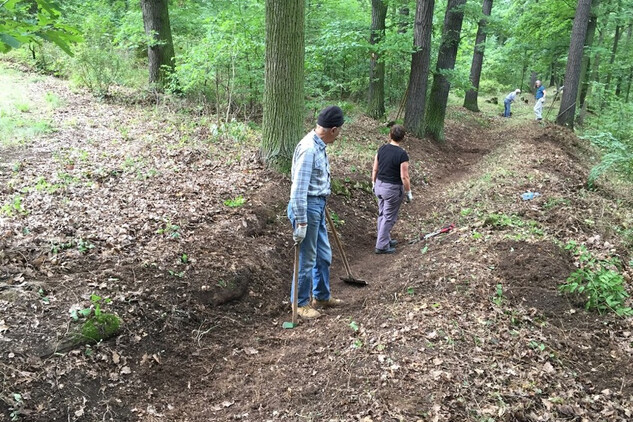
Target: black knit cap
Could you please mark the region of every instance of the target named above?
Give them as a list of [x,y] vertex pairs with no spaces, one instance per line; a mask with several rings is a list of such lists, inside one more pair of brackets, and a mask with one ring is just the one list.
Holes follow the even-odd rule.
[[321,111],[318,116],[317,122],[319,126],[326,128],[341,127],[344,122],[343,112],[341,108],[337,106],[328,106]]

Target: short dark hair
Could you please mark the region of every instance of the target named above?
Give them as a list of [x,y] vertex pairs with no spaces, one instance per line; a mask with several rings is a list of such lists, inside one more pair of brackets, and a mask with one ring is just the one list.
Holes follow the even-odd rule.
[[390,138],[395,141],[398,142],[402,141],[405,135],[405,131],[404,127],[398,124],[391,126],[390,133]]

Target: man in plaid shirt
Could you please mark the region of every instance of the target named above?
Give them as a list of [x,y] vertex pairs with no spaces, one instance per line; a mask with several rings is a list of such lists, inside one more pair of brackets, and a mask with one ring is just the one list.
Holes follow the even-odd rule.
[[[316,307],[330,307],[342,304],[341,300],[332,298],[330,291],[330,269],[332,254],[327,232],[325,214],[326,199],[330,194],[330,169],[325,145],[332,143],[339,135],[344,119],[342,110],[336,106],[329,106],[322,110],[318,116],[316,128],[307,134],[299,143],[294,151],[291,176],[292,184],[287,212],[293,227],[293,240],[299,244],[298,305],[298,315],[307,319],[320,317]],[[291,288],[291,298],[295,296]]]

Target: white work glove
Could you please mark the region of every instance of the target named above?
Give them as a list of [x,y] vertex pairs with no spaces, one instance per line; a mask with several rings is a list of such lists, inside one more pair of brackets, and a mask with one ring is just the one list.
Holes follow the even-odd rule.
[[407,203],[409,203],[411,202],[413,198],[411,190],[405,192],[405,198]]
[[304,238],[306,237],[307,225],[297,225],[293,233],[293,239],[296,244],[297,244],[301,243]]
[[375,195],[375,183],[376,182],[372,181],[372,191]]

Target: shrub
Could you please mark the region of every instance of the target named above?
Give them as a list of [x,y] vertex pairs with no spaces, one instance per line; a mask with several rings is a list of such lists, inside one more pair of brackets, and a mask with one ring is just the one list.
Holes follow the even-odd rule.
[[575,242],[571,242],[566,246],[566,250],[573,250],[578,257],[581,266],[578,270],[574,271],[559,288],[561,292],[581,295],[586,300],[585,305],[586,310],[596,310],[601,314],[612,311],[621,316],[633,315],[633,309],[624,305],[629,296],[624,286],[624,277],[617,271],[621,264],[619,260],[615,258],[603,260],[598,260],[582,245],[578,246]]
[[85,42],[76,48],[75,54],[74,65],[71,71],[72,78],[81,85],[86,87],[95,94],[101,96],[107,95],[111,86],[116,83],[121,75],[122,59],[112,42],[112,38],[109,32],[111,28],[111,23],[108,18],[93,14],[86,17],[83,27]]
[[633,177],[633,145],[623,142],[618,139],[610,132],[602,132],[591,135],[588,135],[583,138],[588,139],[605,153],[602,157],[600,163],[592,168],[588,180],[589,186],[593,185],[598,178],[609,170],[617,172],[629,178]]

